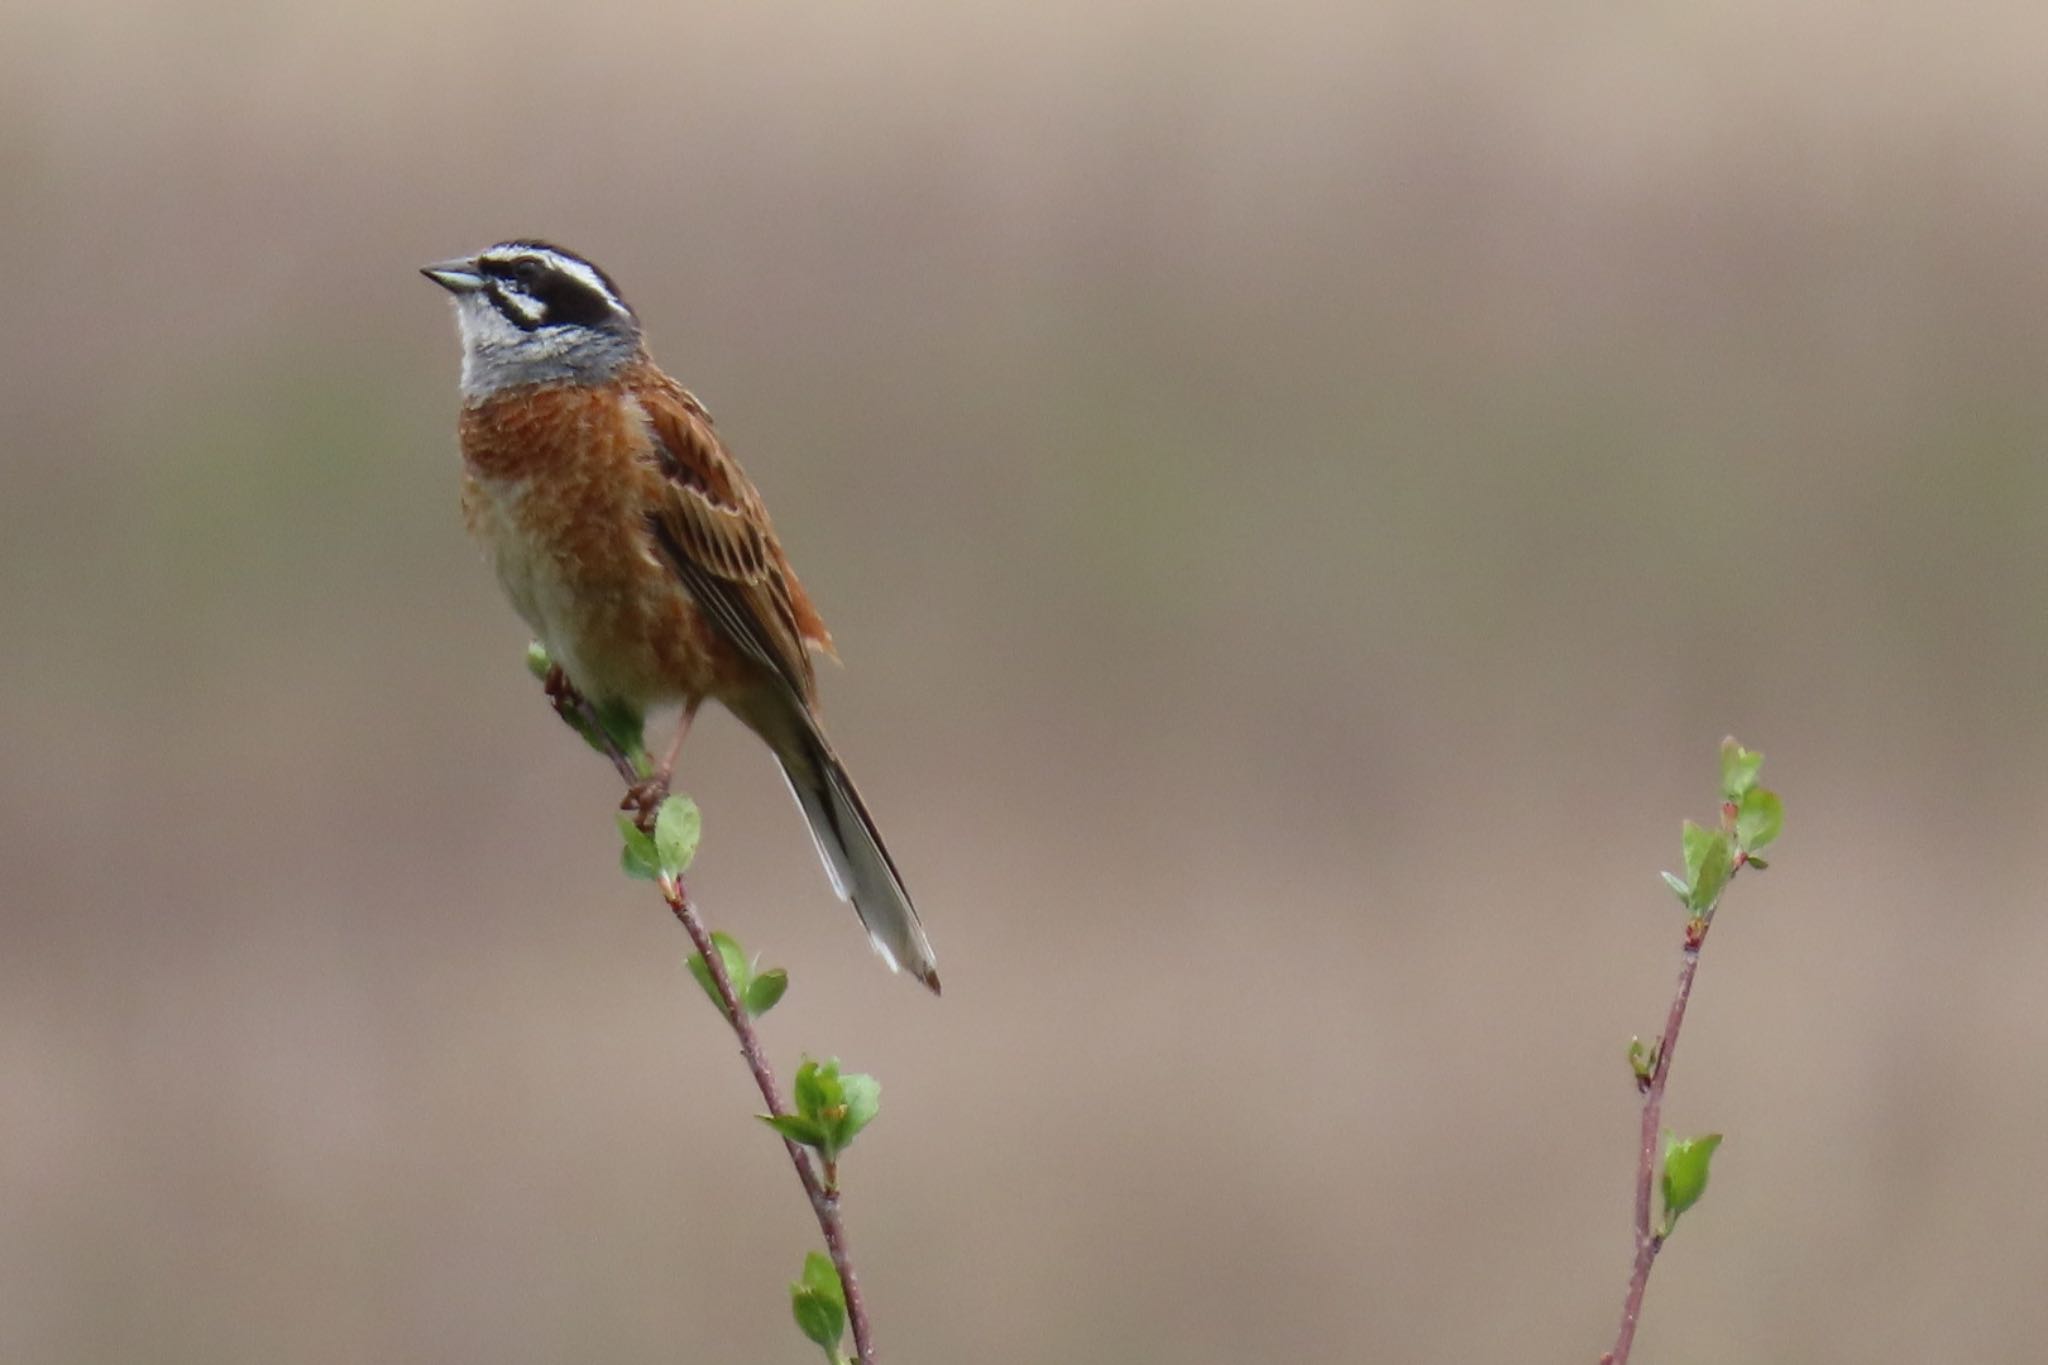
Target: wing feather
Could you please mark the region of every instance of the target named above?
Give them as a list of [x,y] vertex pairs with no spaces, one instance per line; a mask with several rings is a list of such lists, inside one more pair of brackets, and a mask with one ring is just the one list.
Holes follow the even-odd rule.
[[649,515],[656,542],[712,622],[749,655],[787,683],[807,707],[816,698],[812,649],[832,653],[830,636],[786,559],[760,496],[719,439],[703,406],[678,385],[657,386],[638,395],[654,439],[655,456],[666,479],[665,495]]

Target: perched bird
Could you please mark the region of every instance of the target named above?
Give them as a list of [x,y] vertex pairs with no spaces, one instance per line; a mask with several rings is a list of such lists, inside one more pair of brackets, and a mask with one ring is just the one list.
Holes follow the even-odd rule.
[[669,765],[702,699],[722,702],[772,750],[804,815],[838,896],[852,902],[880,956],[939,992],[934,957],[909,895],[871,817],[817,719],[813,652],[833,653],[829,632],[788,562],[757,491],[717,436],[705,407],[651,359],[636,315],[605,272],[576,254],[543,242],[519,239],[422,270],[452,295],[463,345],[461,437],[464,520],[484,547],[509,598],[576,690],[593,703],[680,704],[682,713]]

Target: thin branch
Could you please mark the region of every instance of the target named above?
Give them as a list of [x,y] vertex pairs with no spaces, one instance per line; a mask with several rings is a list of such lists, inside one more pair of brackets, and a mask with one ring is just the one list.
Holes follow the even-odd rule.
[[[662,873],[656,884],[670,909],[705,962],[723,1010],[770,1115],[781,1116],[790,1112],[780,1097],[775,1077],[762,1049],[752,1018],[740,1002],[721,954],[705,926],[682,879]],[[828,1166],[822,1178],[809,1150],[785,1137],[783,1143],[811,1206],[842,1287],[858,1365],[874,1365],[875,1357],[865,1304],[850,1257],[835,1175]],[[638,810],[644,827],[649,827],[662,801],[650,798],[649,784],[603,724],[594,707],[570,686],[557,670],[550,670],[545,683],[546,694],[559,715],[574,727],[601,739],[604,751],[628,788],[628,807]]]
[[[661,893],[707,965],[726,1016],[738,1038],[742,1052],[770,1114],[778,1117],[789,1112],[781,1101],[774,1075],[761,1049],[752,1021],[740,1002],[719,953],[681,880],[663,875],[656,881]],[[785,1137],[783,1143],[812,1207],[832,1261],[843,1287],[848,1317],[859,1365],[874,1365],[874,1353],[864,1301],[850,1257],[835,1182],[822,1181],[809,1151]]]
[[1777,840],[1784,825],[1784,805],[1776,793],[1757,785],[1764,757],[1729,736],[1720,745],[1721,790],[1720,829],[1712,832],[1688,820],[1682,827],[1685,878],[1666,872],[1663,878],[1688,909],[1680,972],[1663,1031],[1646,1056],[1639,1038],[1630,1043],[1629,1059],[1642,1100],[1634,1211],[1635,1255],[1614,1347],[1601,1357],[1601,1365],[1628,1365],[1651,1272],[1680,1215],[1697,1203],[1706,1187],[1709,1163],[1722,1135],[1715,1134],[1673,1143],[1664,1154],[1664,1215],[1660,1226],[1654,1219],[1662,1106],[1705,939],[1724,893],[1747,868],[1762,872],[1769,866],[1757,853]]
[[1702,918],[1689,920],[1681,970],[1664,1031],[1656,1046],[1656,1058],[1649,1077],[1641,1083],[1643,1101],[1634,1216],[1635,1258],[1615,1347],[1602,1357],[1602,1365],[1627,1365],[1652,1267],[1665,1239],[1653,1226],[1653,1194],[1662,1108],[1669,1072],[1699,962],[1700,951],[1711,920]]

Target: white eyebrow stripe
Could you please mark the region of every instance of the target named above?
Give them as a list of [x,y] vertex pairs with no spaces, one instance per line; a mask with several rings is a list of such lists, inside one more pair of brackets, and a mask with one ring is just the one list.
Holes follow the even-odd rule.
[[595,269],[582,261],[546,247],[502,245],[483,252],[479,260],[503,264],[527,258],[544,261],[549,267],[575,279],[605,300],[617,311],[626,311],[623,303]]

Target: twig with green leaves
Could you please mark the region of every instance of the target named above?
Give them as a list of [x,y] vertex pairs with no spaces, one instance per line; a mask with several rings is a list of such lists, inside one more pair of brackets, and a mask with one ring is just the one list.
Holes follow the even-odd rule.
[[[1662,1131],[1662,1181],[1657,1180],[1661,1113],[1671,1066],[1705,940],[1722,894],[1740,870],[1768,868],[1760,854],[1783,830],[1783,807],[1778,795],[1757,785],[1764,755],[1746,749],[1731,737],[1722,741],[1720,757],[1722,801],[1718,828],[1710,830],[1687,819],[1681,830],[1685,875],[1661,874],[1687,913],[1678,983],[1662,1034],[1650,1044],[1633,1037],[1627,1055],[1642,1101],[1634,1218],[1635,1257],[1615,1346],[1602,1356],[1602,1365],[1627,1365],[1652,1268],[1682,1214],[1694,1206],[1705,1191],[1711,1160],[1723,1137],[1718,1133],[1682,1139]],[[1653,1186],[1661,1187],[1662,1217],[1653,1223]]]
[[[813,1211],[828,1250],[808,1253],[800,1278],[790,1285],[792,1315],[803,1334],[823,1350],[830,1365],[874,1365],[875,1357],[866,1307],[851,1260],[840,1206],[839,1161],[844,1151],[879,1112],[879,1083],[870,1075],[841,1072],[838,1061],[803,1059],[796,1076],[793,1109],[784,1104],[754,1024],[788,989],[788,974],[781,968],[761,969],[727,933],[708,931],[683,880],[701,836],[701,816],[694,802],[656,782],[643,739],[643,717],[628,708],[595,706],[574,690],[537,643],[529,649],[528,662],[560,717],[609,760],[628,787],[627,805],[638,814],[620,814],[621,864],[627,875],[653,882],[696,949],[688,968],[732,1028],[768,1112],[758,1116],[779,1135]],[[843,1355],[839,1345],[851,1327],[853,1356]]]

